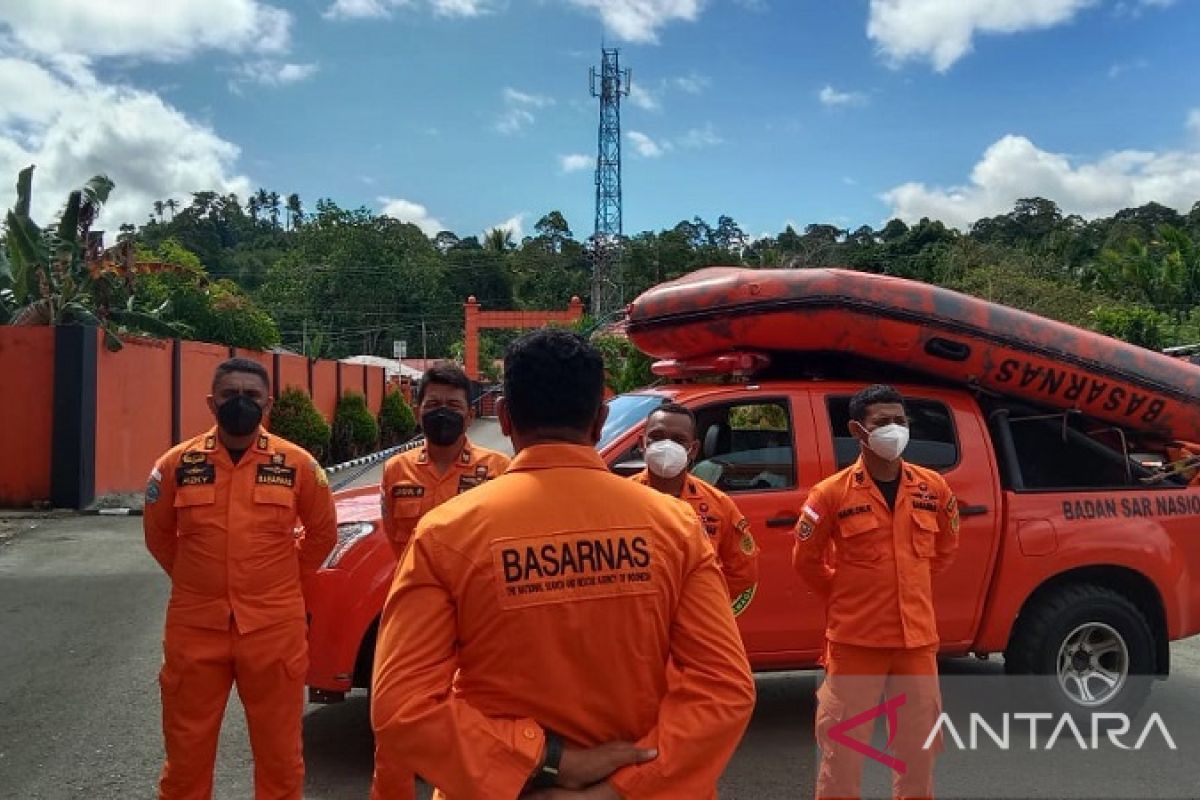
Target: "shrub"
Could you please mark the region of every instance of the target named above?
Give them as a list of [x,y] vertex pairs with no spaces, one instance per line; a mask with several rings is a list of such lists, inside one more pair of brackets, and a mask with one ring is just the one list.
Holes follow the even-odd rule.
[[269,430],[274,433],[306,449],[319,461],[325,463],[330,454],[331,429],[309,396],[303,390],[293,387],[282,392],[274,404],[269,421]]
[[337,405],[332,428],[332,447],[334,460],[339,463],[374,451],[379,439],[379,426],[374,416],[370,413],[364,394],[349,391],[341,397]]
[[416,425],[414,413],[399,391],[388,391],[384,397],[378,419],[381,447],[390,447],[405,441],[411,436],[415,429]]

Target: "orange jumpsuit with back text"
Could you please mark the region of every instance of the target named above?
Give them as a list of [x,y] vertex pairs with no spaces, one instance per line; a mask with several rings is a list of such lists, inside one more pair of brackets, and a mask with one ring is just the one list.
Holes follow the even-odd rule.
[[[147,487],[143,524],[147,548],[172,581],[164,636],[164,662],[160,675],[166,758],[158,792],[162,800],[201,800],[211,797],[218,736],[231,685],[236,684],[246,714],[254,760],[255,797],[259,800],[300,800],[304,773],[301,736],[304,682],[308,664],[305,605],[301,590],[301,577],[316,570],[332,549],[336,536],[335,512],[325,472],[306,450],[262,430],[235,465],[214,429],[172,448],[156,462]],[[304,523],[304,536],[296,536],[297,519]]]
[[389,459],[385,465],[381,485],[381,521],[398,559],[422,516],[453,497],[502,474],[510,461],[504,454],[473,444],[468,438],[455,463],[443,474],[439,474],[438,467],[430,460],[426,446],[420,445],[401,452]]
[[569,746],[584,747],[626,739],[659,749],[657,760],[620,770],[609,780],[623,798],[705,800],[715,797],[716,782],[741,737],[754,706],[754,683],[714,554],[694,514],[683,503],[611,473],[592,447],[545,443],[522,450],[501,477],[425,515],[401,561],[383,613],[376,654],[371,713],[377,741],[377,768],[422,774],[447,800],[511,800],[519,795],[542,758],[545,727],[560,734]]
[[[684,483],[679,498],[691,506],[699,518],[716,552],[718,566],[724,576],[731,599],[736,599],[756,586],[758,578],[758,551],[748,521],[728,495],[699,478],[689,476]],[[634,481],[650,486],[650,476],[647,469],[633,476]],[[743,609],[748,602],[748,596],[742,604]]]
[[[895,753],[908,767],[892,777],[895,798],[931,798],[934,749],[921,748],[941,711],[936,658],[939,645],[931,578],[949,566],[958,546],[959,515],[956,501],[940,473],[903,462],[893,511],[861,460],[813,487],[802,511],[793,552],[793,566],[815,590],[827,597],[825,680],[820,690],[815,733],[823,751],[816,789],[818,798],[858,798],[863,755],[830,738],[830,728],[879,704],[882,697],[907,696],[895,723]],[[861,724],[846,733],[861,742],[869,742],[872,724]]]

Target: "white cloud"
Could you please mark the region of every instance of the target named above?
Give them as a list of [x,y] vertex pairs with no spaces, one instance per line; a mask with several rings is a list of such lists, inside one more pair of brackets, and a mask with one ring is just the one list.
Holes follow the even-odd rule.
[[1127,72],[1144,69],[1149,66],[1149,62],[1144,59],[1139,59],[1132,61],[1115,63],[1108,69],[1108,78],[1114,79]]
[[680,146],[688,148],[699,149],[719,145],[724,141],[715,131],[711,123],[707,123],[703,128],[694,128],[687,131],[678,141]]
[[686,76],[678,77],[673,80],[674,85],[681,90],[689,94],[698,95],[704,92],[711,84],[711,79],[706,76],[693,72]]
[[654,93],[637,83],[631,83],[628,99],[634,105],[648,111],[658,111],[661,107],[661,103]]
[[836,90],[830,85],[825,85],[818,93],[819,100],[822,104],[828,107],[859,106],[865,105],[867,101],[867,96],[860,92],[844,92]]
[[522,212],[492,226],[483,232],[485,236],[489,230],[498,228],[509,232],[514,243],[520,243],[524,235],[523,223],[528,213]]
[[706,0],[569,0],[574,5],[598,13],[608,31],[623,40],[636,43],[658,43],[658,30],[672,22],[678,20],[691,22],[697,20]]
[[8,24],[16,41],[31,51],[54,58],[63,52],[84,57],[132,57],[160,61],[180,60],[202,50],[213,49],[235,52],[282,53],[289,47],[291,17],[285,10],[254,0],[205,0],[201,2],[163,2],[156,0],[11,0],[0,4],[0,24]]
[[976,34],[1010,34],[1028,30],[1044,29],[1068,22],[1082,10],[1099,0],[871,0],[867,33],[889,60],[897,63],[912,59],[927,59],[938,72],[944,72],[970,51]]
[[545,96],[527,93],[514,89],[510,87],[506,87],[503,91],[503,98],[508,102],[524,106],[528,106],[536,108],[541,108],[550,105],[554,103],[553,99]]
[[442,222],[431,215],[425,206],[405,199],[381,196],[376,199],[382,205],[381,214],[391,217],[401,222],[415,224],[427,237],[432,237],[442,230],[446,229]]
[[[390,17],[394,9],[413,8],[417,5],[413,0],[335,0],[321,15],[327,19],[335,20],[354,19],[377,19]],[[429,9],[435,16],[467,18],[483,15],[494,10],[495,0],[428,0]]]
[[629,131],[626,136],[632,143],[638,155],[648,158],[656,158],[661,156],[670,148],[669,142],[657,143],[647,135],[638,131]]
[[123,222],[144,222],[154,200],[173,198],[189,203],[191,192],[202,190],[248,194],[252,181],[235,171],[240,149],[151,93],[125,86],[100,84],[89,70],[65,74],[26,59],[6,57],[0,59],[0,209],[10,208],[15,198],[14,182],[18,170],[35,164],[32,214],[42,226],[53,220],[68,193],[96,173],[108,174],[116,186],[102,215],[100,226],[114,231]]
[[[1008,135],[991,145],[973,168],[967,185],[941,188],[913,181],[894,188],[880,196],[892,207],[892,215],[911,222],[926,216],[965,230],[976,219],[1008,212],[1019,198],[1038,196],[1053,200],[1068,214],[1073,213],[1089,218],[1111,215],[1120,209],[1142,205],[1154,201],[1186,212],[1200,195],[1200,150],[1152,152],[1128,150],[1110,153],[1092,162],[1073,161],[1069,156],[1041,150],[1024,136]],[[1200,120],[1189,116],[1189,125],[1200,125]]]
[[527,127],[533,125],[536,120],[533,110],[547,107],[554,104],[554,100],[549,97],[523,92],[507,86],[502,92],[502,96],[507,106],[494,123],[494,128],[499,132],[505,134],[515,134]]
[[383,18],[390,16],[391,9],[411,6],[411,0],[337,0],[321,15],[327,19],[360,19]]
[[559,155],[560,170],[564,173],[570,173],[589,169],[594,166],[595,162],[594,157],[584,154]]
[[1200,137],[1200,108],[1196,108],[1191,110],[1188,115],[1186,124],[1189,131],[1195,135]]
[[294,63],[285,63],[270,59],[264,59],[246,63],[238,68],[230,88],[236,92],[241,83],[255,83],[265,86],[278,87],[304,81],[317,73],[319,66],[315,63],[300,64]]
[[492,3],[488,0],[430,0],[434,14],[438,16],[471,18],[482,15],[492,10]]

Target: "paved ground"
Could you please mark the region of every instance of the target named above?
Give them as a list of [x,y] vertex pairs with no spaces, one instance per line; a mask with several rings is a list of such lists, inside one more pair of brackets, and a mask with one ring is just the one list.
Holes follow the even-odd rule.
[[[73,516],[30,520],[0,519],[0,778],[0,799],[26,800],[150,798],[161,759],[157,682],[167,582],[142,547],[139,518]],[[1175,676],[1155,689],[1150,709],[1162,711],[1179,751],[1080,753],[1076,746],[1047,755],[1018,752],[1025,740],[1015,736],[1018,751],[973,757],[947,756],[940,771],[941,797],[1082,797],[1200,798],[1200,639],[1173,645]],[[722,781],[723,800],[775,800],[810,797],[815,753],[812,743],[814,672],[760,676],[758,706],[753,723]],[[367,798],[372,756],[366,697],[355,696],[341,705],[309,707],[305,723],[308,776],[306,797],[321,800]],[[245,800],[252,796],[249,753],[244,724],[236,700],[231,700],[216,770],[219,800]],[[948,686],[961,677],[984,678],[998,675],[998,665],[955,662],[947,666],[948,704],[979,701],[981,680],[957,691]],[[883,771],[877,768],[868,785],[882,786]]]

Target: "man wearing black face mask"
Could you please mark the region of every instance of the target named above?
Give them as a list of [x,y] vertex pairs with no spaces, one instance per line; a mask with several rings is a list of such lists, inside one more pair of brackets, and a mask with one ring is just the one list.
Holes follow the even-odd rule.
[[[438,362],[425,372],[418,391],[418,413],[424,440],[392,457],[385,466],[381,486],[381,517],[385,532],[399,560],[421,517],[446,501],[504,472],[510,461],[504,454],[471,443],[465,432],[473,418],[469,403],[470,380],[461,368],[451,362]],[[383,769],[377,763],[371,797],[403,800],[414,797],[414,775]]]
[[439,362],[426,371],[419,388],[417,409],[424,440],[390,459],[385,466],[381,488],[382,523],[399,559],[421,516],[453,497],[499,475],[507,468],[509,459],[505,455],[471,443],[465,432],[473,418],[469,400],[470,382],[464,371],[453,363]]
[[[159,799],[210,797],[219,730],[231,687],[235,682],[246,714],[255,763],[255,797],[300,800],[303,782],[301,727],[307,666],[306,617],[300,579],[318,568],[335,544],[335,510],[324,470],[299,446],[266,432],[261,423],[272,406],[267,371],[257,362],[235,357],[217,367],[208,403],[219,425],[174,447],[158,460],[151,473],[145,496],[144,531],[148,550],[171,579],[172,589],[166,617],[163,667],[160,675],[166,759],[159,788]],[[298,519],[306,528],[302,537],[295,534]]]

